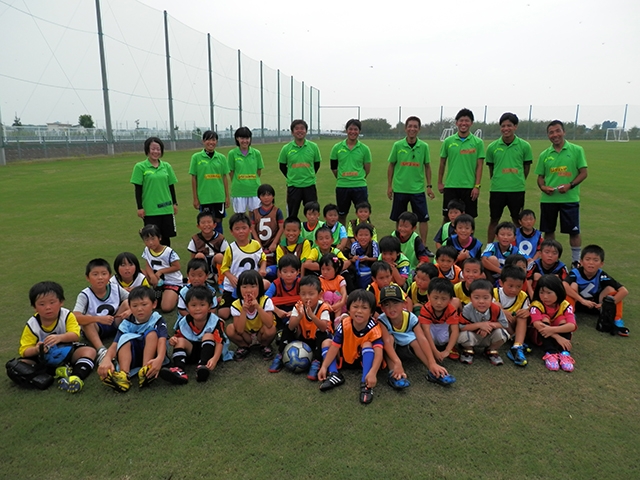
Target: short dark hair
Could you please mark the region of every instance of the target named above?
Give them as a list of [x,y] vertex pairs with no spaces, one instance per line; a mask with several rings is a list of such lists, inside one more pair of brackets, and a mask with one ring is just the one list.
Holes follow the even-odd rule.
[[484,290],[493,293],[493,285],[488,280],[484,279],[477,279],[473,281],[469,287],[469,292],[472,293],[477,290]]
[[301,269],[301,260],[293,254],[289,253],[282,256],[278,262],[277,265],[278,270],[282,270],[284,268],[288,267],[292,267],[298,271]]
[[238,223],[244,223],[250,227],[251,227],[251,221],[249,217],[243,212],[239,213],[235,213],[230,217],[229,222],[229,229],[232,230],[235,224]]
[[248,127],[244,126],[246,127],[241,127],[236,130],[234,134],[234,137],[236,145],[239,146],[239,143],[238,138],[247,138],[251,139],[252,137],[252,133],[251,131]]
[[119,267],[123,265],[125,261],[135,266],[134,280],[141,272],[141,269],[139,261],[135,254],[128,252],[122,252],[116,256],[113,265],[113,273],[120,282],[122,280],[121,276],[119,272]]
[[484,268],[480,259],[473,257],[469,257],[463,261],[462,267],[462,271],[466,267],[464,266],[474,264],[479,266],[480,268],[480,272],[484,274]]
[[452,245],[443,245],[436,250],[435,258],[437,259],[441,257],[441,256],[445,256],[450,258],[454,260],[454,262],[457,260],[459,253],[456,248]]
[[527,209],[523,209],[520,213],[518,218],[521,220],[525,217],[528,216],[533,216],[535,220],[536,217],[535,213],[533,210]]
[[299,125],[303,125],[304,126],[306,131],[308,131],[308,126],[307,122],[302,119],[296,119],[292,121],[290,128],[290,129],[293,133],[294,128]]
[[305,215],[310,211],[314,212],[314,211],[319,213],[320,211],[320,204],[316,201],[310,201],[306,203],[305,202],[303,209],[303,214],[306,214]]
[[90,273],[93,269],[101,267],[106,269],[110,275],[112,272],[109,262],[104,259],[100,258],[95,258],[90,260],[86,266],[85,271],[85,276],[89,276]]
[[199,258],[192,258],[187,265],[187,275],[191,271],[201,269],[205,274],[209,274],[209,268],[208,263],[205,259]]
[[563,251],[563,247],[561,243],[554,239],[546,239],[541,243],[540,248],[541,253],[543,249],[547,247],[555,248],[557,250],[559,259],[562,255]]
[[355,237],[361,230],[366,230],[371,234],[369,235],[373,236],[373,228],[371,224],[364,222],[357,224],[353,231]]
[[401,243],[398,237],[388,235],[380,239],[378,243],[380,252],[390,252],[401,253]]
[[60,284],[52,281],[43,281],[35,284],[30,288],[29,293],[29,298],[31,306],[34,307],[36,302],[39,297],[50,294],[54,294],[61,303],[65,300],[63,288]]
[[401,214],[400,214],[396,223],[396,226],[401,221],[409,222],[412,226],[412,227],[416,227],[416,226],[418,222],[418,218],[416,214],[412,212],[411,212],[406,211]]
[[458,210],[463,213],[465,212],[465,207],[466,209],[465,203],[463,202],[459,199],[453,199],[447,203],[447,210],[450,210],[454,209]]
[[155,291],[151,288],[146,286],[139,286],[134,288],[129,292],[128,301],[130,302],[136,300],[149,299],[153,304],[157,299]]
[[452,298],[455,296],[453,284],[448,279],[444,278],[434,278],[429,284],[427,291],[430,296],[433,291],[446,294],[447,294]]
[[519,254],[510,254],[505,260],[504,267],[502,268],[509,266],[517,266],[516,264],[520,262],[522,262],[526,264],[524,265],[528,264],[527,258],[523,255]]
[[351,126],[353,125],[357,127],[360,132],[362,129],[362,123],[357,119],[351,119],[346,122],[345,130],[346,130]]
[[432,263],[423,263],[418,265],[416,269],[416,273],[421,272],[427,275],[431,279],[438,278],[439,276],[439,272],[436,266]]
[[471,215],[467,214],[463,214],[459,216],[452,222],[452,224],[454,228],[459,224],[467,224],[471,225],[472,230],[475,230],[475,221],[473,217]]
[[188,303],[193,299],[206,302],[210,305],[213,301],[213,293],[208,287],[204,286],[196,286],[188,289],[188,290],[185,296],[185,303],[188,307]]
[[356,208],[356,211],[362,209],[368,209],[368,210],[371,214],[372,208],[371,204],[367,201],[363,201],[356,204],[355,210]]
[[241,285],[253,285],[258,286],[259,292],[256,300],[259,300],[265,293],[263,280],[260,274],[257,270],[244,270],[238,277],[236,288],[236,294],[237,298],[242,299],[241,290]]
[[162,140],[160,138],[156,137],[150,137],[145,140],[144,145],[144,149],[145,155],[149,155],[151,143],[156,143],[160,146],[161,152],[161,157],[164,153],[164,144]]
[[496,234],[501,230],[504,229],[508,229],[512,231],[515,236],[516,232],[516,228],[517,228],[513,223],[509,221],[504,221],[506,222],[502,222],[497,225],[495,230]]
[[419,127],[421,127],[421,121],[419,117],[415,116],[409,116],[405,121],[405,127],[410,121],[414,121],[417,122]]
[[383,261],[375,261],[371,266],[371,270],[372,278],[376,278],[379,272],[383,271],[392,272],[391,267],[387,262]]
[[327,232],[331,236],[333,235],[331,229],[327,226],[325,225],[323,225],[317,229],[315,233],[315,239],[317,240],[318,237],[321,232]]
[[376,306],[376,299],[374,294],[366,290],[362,289],[356,289],[348,295],[347,300],[346,306],[348,310],[353,303],[357,302],[361,302],[369,305],[372,315],[375,310]]
[[464,108],[463,108],[456,114],[455,119],[457,121],[462,117],[468,117],[473,123],[474,119],[474,115],[473,113],[470,109]]
[[217,141],[219,138],[217,132],[211,130],[207,130],[203,133],[202,138],[203,141],[213,139]]
[[325,205],[323,209],[323,216],[326,216],[328,212],[333,211],[339,212],[337,205],[330,203],[326,205]]
[[552,121],[547,125],[546,130],[548,133],[549,128],[556,125],[559,125],[564,132],[565,130],[564,125],[561,121],[556,119]]
[[509,121],[514,125],[518,125],[519,121],[518,117],[514,113],[508,112],[502,114],[499,120],[499,125],[500,125],[505,121]]
[[534,300],[540,301],[540,292],[542,288],[545,288],[552,291],[556,294],[558,305],[566,299],[566,292],[561,279],[557,276],[553,274],[545,274],[540,277],[538,281],[534,292],[533,299]]
[[501,270],[500,278],[504,283],[508,279],[512,279],[524,282],[526,278],[526,274],[525,270],[514,265],[506,266]]
[[300,230],[302,225],[301,222],[298,217],[294,216],[289,216],[284,220],[283,225],[286,229],[286,225],[295,224]]
[[313,286],[318,292],[322,292],[322,288],[320,280],[316,275],[305,275],[305,276],[301,278],[299,285],[300,288],[304,286]]
[[595,254],[599,256],[601,261],[604,262],[605,260],[605,252],[603,248],[598,245],[594,244],[589,244],[591,245],[588,245],[582,249],[580,259],[582,260],[586,254]]
[[273,187],[269,184],[262,184],[258,187],[257,192],[257,196],[259,197],[262,195],[266,194],[270,194],[275,197],[276,193],[274,187]]
[[209,209],[199,212],[196,218],[197,222],[197,224],[199,224],[201,219],[206,217],[210,217],[215,224],[216,222],[216,224],[220,222],[220,219],[215,216]]
[[156,237],[160,239],[162,238],[161,232],[158,226],[153,224],[149,224],[144,226],[139,232],[140,237],[144,240],[151,237]]

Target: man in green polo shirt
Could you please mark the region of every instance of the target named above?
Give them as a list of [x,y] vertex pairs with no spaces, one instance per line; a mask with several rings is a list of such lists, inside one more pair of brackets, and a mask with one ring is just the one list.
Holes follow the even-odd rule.
[[420,235],[425,246],[427,240],[429,215],[427,206],[426,195],[433,200],[435,196],[432,190],[431,179],[430,153],[428,144],[417,137],[421,127],[421,120],[415,116],[409,116],[405,122],[406,138],[394,143],[388,159],[388,184],[387,195],[392,201],[391,220],[397,223],[399,215],[406,211],[409,203],[413,212],[418,216]]
[[448,221],[447,206],[451,200],[461,200],[465,205],[465,213],[477,218],[477,202],[481,185],[482,167],[485,154],[483,141],[470,132],[474,120],[474,116],[471,110],[464,108],[458,112],[455,118],[457,133],[446,138],[442,145],[440,153],[440,164],[438,174],[438,189],[443,195],[443,210],[444,222]]
[[569,235],[570,244],[572,253],[572,268],[579,266],[581,243],[579,213],[580,191],[579,185],[587,178],[587,164],[583,148],[565,140],[565,132],[563,123],[557,119],[547,125],[547,134],[552,145],[540,154],[535,172],[538,176],[537,183],[542,192],[540,210],[540,231],[544,232],[546,238],[554,239],[558,214],[560,214],[560,231]]
[[279,159],[280,170],[287,179],[287,217],[293,216],[297,217],[300,205],[309,202],[318,200],[316,186],[316,173],[320,167],[321,157],[317,144],[306,139],[308,125],[304,120],[299,119],[292,121],[291,130],[294,140],[284,145],[280,152]]
[[338,207],[339,222],[345,226],[351,203],[356,207],[359,203],[368,202],[368,194],[366,178],[369,173],[371,165],[371,153],[369,147],[358,140],[362,127],[361,121],[351,118],[346,125],[347,138],[333,146],[330,156],[331,169],[337,180],[336,185],[336,203]]
[[515,135],[518,126],[519,120],[515,114],[507,112],[500,117],[499,123],[502,136],[487,147],[486,154],[486,163],[489,169],[491,181],[489,205],[490,209],[490,222],[488,228],[488,244],[493,243],[495,236],[495,229],[500,221],[504,208],[508,207],[514,225],[519,225],[519,215],[525,204],[525,183],[533,160],[531,147],[529,143]]

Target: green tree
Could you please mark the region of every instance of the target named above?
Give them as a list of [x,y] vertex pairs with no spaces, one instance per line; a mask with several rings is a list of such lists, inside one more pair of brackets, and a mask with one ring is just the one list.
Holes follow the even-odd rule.
[[386,119],[382,118],[372,118],[370,119],[366,119],[361,121],[362,125],[362,133],[366,135],[387,134],[391,134],[391,126]]
[[78,121],[79,125],[85,128],[94,128],[94,122],[91,115],[87,114],[82,114],[81,116],[80,114]]

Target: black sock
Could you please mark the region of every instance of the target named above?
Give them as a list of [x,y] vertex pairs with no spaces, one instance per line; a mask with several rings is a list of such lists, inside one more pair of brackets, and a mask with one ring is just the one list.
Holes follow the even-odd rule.
[[172,357],[173,362],[174,366],[178,367],[184,370],[186,366],[186,361],[187,355],[186,350],[178,348],[179,349],[174,349]]
[[202,365],[206,365],[209,360],[213,357],[214,353],[215,346],[213,340],[209,340],[202,342],[201,349],[201,356],[199,364]]
[[73,366],[72,370],[74,375],[78,376],[82,380],[86,379],[94,368],[94,362],[90,359],[85,357],[81,357]]

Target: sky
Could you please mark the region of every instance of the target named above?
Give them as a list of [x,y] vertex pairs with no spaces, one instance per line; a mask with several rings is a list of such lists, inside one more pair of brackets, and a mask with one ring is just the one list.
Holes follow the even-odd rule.
[[[162,10],[169,13],[176,124],[186,129],[209,122],[206,32],[214,38],[214,84],[217,126],[238,127],[237,49],[242,50],[244,123],[253,128],[260,127],[259,60],[265,62],[266,126],[276,125],[276,69],[281,69],[282,96],[288,98],[290,74],[295,78],[294,116],[300,116],[302,103],[315,126],[320,115],[322,129],[338,129],[359,111],[355,108],[327,108],[359,105],[361,118],[384,117],[392,124],[415,113],[427,121],[453,116],[462,107],[472,108],[479,119],[494,121],[506,110],[527,118],[531,106],[532,118],[574,121],[578,109],[580,123],[590,125],[607,120],[623,121],[624,107],[628,103],[627,127],[640,124],[640,3],[629,1],[558,0],[423,2],[328,1],[312,3],[283,0],[234,2],[215,0],[101,0],[113,120],[123,128],[166,123],[168,117]],[[98,58],[94,1],[0,0],[0,41],[13,47],[0,52],[0,112],[6,124],[17,114],[24,123],[77,122],[78,114],[91,113],[100,126],[104,118]],[[289,100],[281,103],[281,129],[291,120]],[[301,81],[305,81],[305,103],[301,98]],[[309,101],[309,85],[315,88]]]

